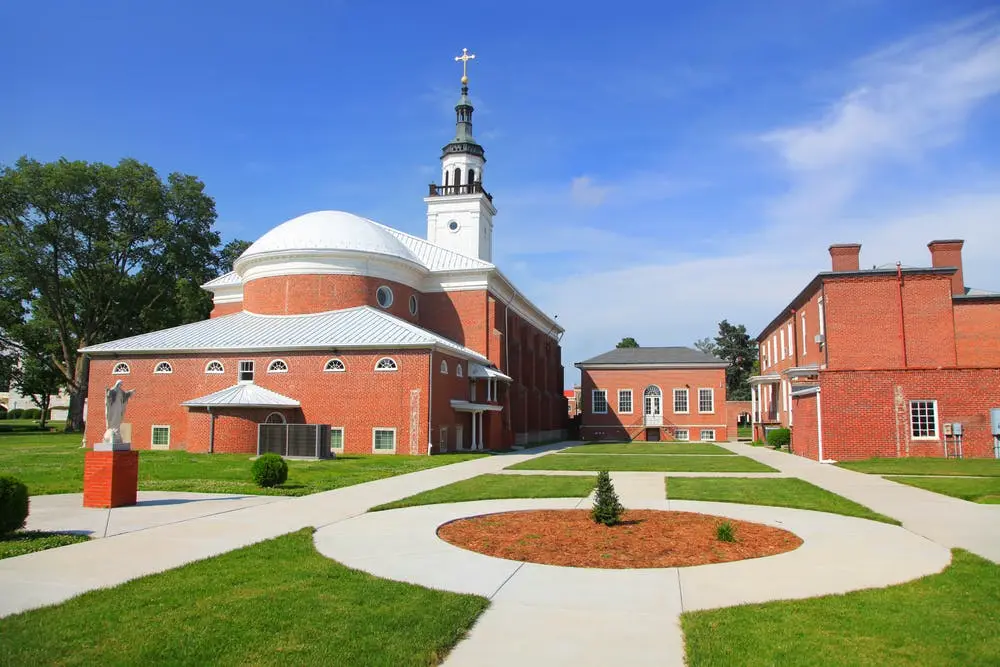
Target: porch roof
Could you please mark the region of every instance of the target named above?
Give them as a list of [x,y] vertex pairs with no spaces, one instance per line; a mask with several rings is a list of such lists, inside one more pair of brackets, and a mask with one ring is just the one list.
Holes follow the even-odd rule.
[[769,374],[763,375],[751,376],[748,381],[751,385],[764,384],[777,384],[782,380],[779,374]]
[[450,404],[454,410],[461,412],[482,412],[486,411],[493,412],[499,412],[503,409],[501,405],[486,403],[479,403],[463,400],[453,399]]
[[300,402],[292,398],[282,395],[249,382],[243,382],[201,397],[182,402],[181,405],[189,407],[233,407],[256,408],[279,408],[300,407]]
[[469,376],[473,378],[490,378],[502,380],[506,382],[512,382],[512,378],[499,371],[499,370],[476,363],[470,363]]

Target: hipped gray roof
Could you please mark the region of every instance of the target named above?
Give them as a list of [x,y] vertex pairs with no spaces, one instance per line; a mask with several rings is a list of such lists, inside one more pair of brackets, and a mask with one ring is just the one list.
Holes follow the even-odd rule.
[[666,366],[681,367],[685,366],[714,367],[720,367],[725,368],[730,364],[726,361],[692,348],[680,346],[662,347],[617,348],[575,364],[578,368],[605,366]]

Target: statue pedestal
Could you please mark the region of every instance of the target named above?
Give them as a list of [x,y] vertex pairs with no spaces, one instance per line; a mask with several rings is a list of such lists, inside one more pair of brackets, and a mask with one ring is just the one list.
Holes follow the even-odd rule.
[[95,451],[86,451],[85,459],[83,507],[108,508],[136,505],[137,500],[137,488],[139,452],[131,450]]

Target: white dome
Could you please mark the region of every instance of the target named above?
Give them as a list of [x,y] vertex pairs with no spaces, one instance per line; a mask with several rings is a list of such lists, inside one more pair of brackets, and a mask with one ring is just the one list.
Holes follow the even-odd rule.
[[281,253],[291,251],[316,251],[349,250],[390,256],[420,264],[419,260],[395,237],[373,221],[350,213],[339,211],[316,211],[299,216],[276,226],[258,239],[240,256],[240,260],[271,253]]

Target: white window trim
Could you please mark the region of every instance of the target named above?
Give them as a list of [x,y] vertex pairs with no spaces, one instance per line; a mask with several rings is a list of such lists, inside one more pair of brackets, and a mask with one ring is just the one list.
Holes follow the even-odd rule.
[[[170,425],[160,424],[152,424],[150,434],[151,434],[150,445],[150,450],[169,450],[171,442],[171,429]],[[167,429],[167,442],[165,445],[161,444],[154,444],[154,434],[156,429]]]
[[825,309],[824,298],[820,297],[818,300],[818,311],[819,331],[820,335],[825,335]]
[[[238,370],[237,374],[238,382],[247,383],[252,383],[255,378],[255,374],[256,366],[254,360],[249,360],[245,359],[238,362]],[[249,372],[252,377],[248,380],[242,379],[243,372]],[[248,371],[243,370],[243,364],[249,364],[250,370]]]
[[[714,388],[698,388],[698,414],[715,414]],[[711,393],[712,410],[707,411],[703,411],[701,408],[701,391],[707,391]]]
[[793,328],[794,326],[794,315],[792,319],[787,325],[788,353],[789,357],[794,357],[795,340]]
[[[397,429],[394,427],[373,427],[372,432],[372,452],[376,454],[395,454],[397,450]],[[375,435],[377,431],[391,431],[393,435],[393,446],[391,450],[381,449],[375,449]]]
[[[394,301],[394,295],[392,290],[389,286],[385,285],[380,285],[376,290],[376,304],[380,307],[384,309],[388,309],[393,305]],[[387,303],[383,304],[379,302],[378,295],[382,290],[386,290],[385,294],[388,294]]]
[[[618,389],[618,414],[634,414],[634,393],[632,389]],[[627,392],[629,395],[629,403],[632,407],[632,409],[625,411],[621,411],[622,395]]]
[[[716,439],[716,433],[715,429],[699,429],[699,442],[714,442]],[[711,433],[711,437],[708,439],[704,439],[704,433]]]
[[[674,388],[672,394],[672,404],[673,414],[690,414],[690,393],[688,388]],[[679,411],[676,409],[677,403],[677,395],[679,391],[686,395],[686,399],[685,403],[687,406],[687,410]]]
[[779,329],[780,339],[780,357],[783,361],[786,357],[786,347],[785,332],[784,328]]
[[[690,442],[690,429],[674,429],[674,440],[681,442]],[[684,433],[685,435],[682,439],[677,435],[680,433]]]
[[334,431],[339,431],[341,435],[341,444],[339,448],[334,448],[331,442],[331,451],[338,451],[343,452],[345,444],[345,430],[343,426],[339,427],[331,426],[331,436]]
[[[339,358],[331,358],[325,362],[324,367],[324,372],[346,372],[346,364]],[[330,365],[334,362],[338,362],[341,367],[339,368],[331,368]]]
[[808,349],[807,336],[807,324],[806,314],[802,312],[801,317],[802,343],[801,347],[802,349],[802,357],[807,356]]
[[[287,421],[286,417],[282,413],[275,411],[273,411],[267,415],[264,421],[265,424],[275,424],[286,425]],[[275,422],[269,421],[271,417],[276,415],[281,418],[281,422]]]
[[[591,414],[608,414],[607,406],[608,408],[607,397],[607,389],[592,389],[591,410]],[[595,409],[595,399],[598,394],[603,394],[605,408],[602,412]]]
[[464,376],[464,372],[462,363],[460,363],[456,365],[455,375],[460,378]]
[[[393,372],[398,371],[399,366],[395,359],[391,357],[383,357],[378,359],[376,363],[374,368],[375,372]],[[392,366],[391,368],[378,368],[383,361],[387,361],[391,362]]]
[[444,375],[448,375],[448,365],[446,360],[442,359],[440,366],[440,374]]
[[[267,373],[287,373],[289,369],[288,364],[284,359],[278,358],[270,361],[267,368]],[[274,366],[279,363],[283,364],[285,368],[281,369],[275,369]]]
[[[938,410],[938,400],[917,399],[908,401],[908,415],[911,440],[928,441],[939,441],[941,432],[939,415]],[[917,436],[913,435],[913,422],[912,407],[914,403],[931,403],[933,407],[934,423],[934,435],[928,436]]]
[[[204,370],[205,374],[221,374],[225,373],[225,367],[223,363],[219,360],[211,360],[207,362]],[[214,362],[220,366],[220,370],[209,370],[209,368]]]
[[419,304],[416,295],[411,295],[408,300],[409,311],[412,316],[417,316],[419,309]]
[[[130,365],[126,362],[117,362],[113,368],[112,373],[114,375],[126,375],[130,374]],[[124,370],[118,370],[122,367],[124,367]]]
[[[172,366],[169,362],[165,361],[158,361],[154,367],[154,374],[172,374],[173,371]],[[160,367],[166,364],[167,370],[160,370]]]

